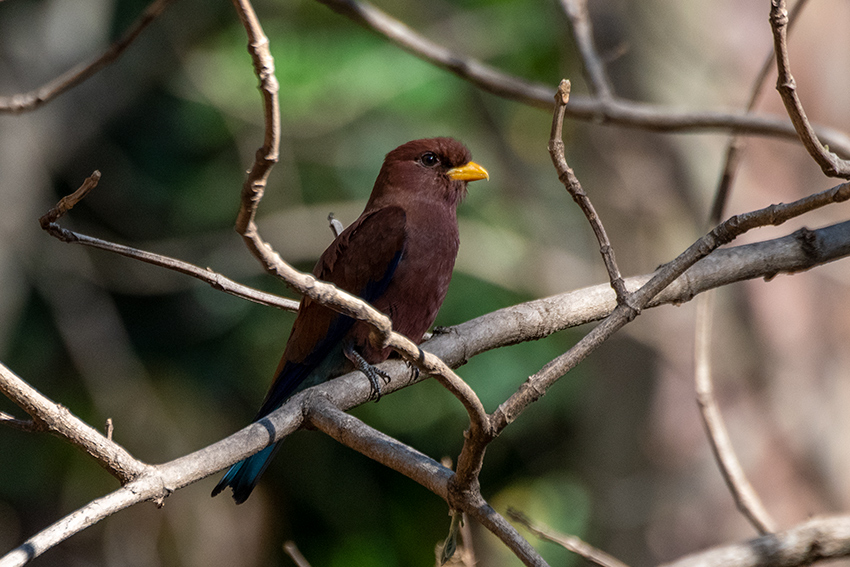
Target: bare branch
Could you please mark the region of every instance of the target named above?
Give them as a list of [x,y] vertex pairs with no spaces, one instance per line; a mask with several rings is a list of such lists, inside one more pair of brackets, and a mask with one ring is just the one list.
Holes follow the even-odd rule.
[[850,556],[850,516],[836,516],[812,519],[786,531],[766,535],[744,542],[712,549],[691,555],[663,565],[663,567],[763,567],[768,565],[786,567],[810,565],[820,560],[840,558]]
[[[695,379],[697,400],[710,445],[723,477],[739,509],[760,534],[776,532],[776,523],[767,511],[745,474],[732,445],[714,393],[711,366],[711,332],[713,313],[714,294],[713,289],[698,299],[695,323]],[[719,223],[747,143],[741,136],[733,135],[728,142],[723,170],[709,217],[711,224]],[[748,112],[753,109],[762,91],[774,60],[774,54],[772,49],[758,73],[746,108]],[[789,16],[788,23],[789,32],[808,0],[798,0]]]
[[555,543],[597,565],[601,567],[628,567],[626,564],[604,552],[588,544],[576,536],[554,532],[548,528],[534,524],[524,513],[514,509],[508,509],[508,517],[524,526],[541,539]]
[[530,543],[524,538],[519,533],[504,517],[499,514],[479,496],[478,502],[472,502],[467,512],[472,517],[476,519],[479,523],[498,537],[525,565],[542,567],[548,565]]
[[[165,495],[225,468],[296,430],[302,423],[306,395],[325,396],[335,406],[344,410],[366,402],[370,399],[369,385],[353,372],[295,396],[281,408],[258,423],[254,423],[215,444],[165,464],[147,467],[147,472],[118,491],[101,499],[63,519],[30,539],[0,561],[0,567],[20,565],[67,538],[119,510],[142,501],[160,499]],[[452,328],[448,332],[437,335],[422,346],[454,366],[462,364],[474,355],[499,346],[540,338],[564,328],[599,319],[611,312],[617,303],[609,284],[602,285],[506,308]],[[776,240],[717,251],[695,265],[648,306],[687,301],[705,289],[755,277],[772,277],[783,271],[796,272],[850,253],[850,221],[816,231],[805,230]],[[387,388],[386,394],[416,382],[403,362],[389,360],[381,366],[393,373],[393,379]],[[474,510],[463,508],[488,528],[501,529],[503,520],[485,504],[478,502]],[[635,289],[652,277],[649,275],[625,280],[628,288]],[[452,471],[446,470],[437,476],[445,479],[433,483],[433,489],[441,490]],[[510,544],[525,554],[531,553],[520,538]],[[1,382],[8,391],[6,373],[0,373]],[[78,522],[83,515],[90,518],[89,524]],[[375,432],[375,443],[379,445],[381,433]],[[510,539],[514,537],[497,532],[498,537]],[[322,423],[317,411],[313,418]]]
[[358,451],[417,482],[445,500],[448,500],[448,482],[453,472],[435,460],[367,425],[358,419],[344,412],[326,398],[321,396],[315,396],[310,400],[307,418],[315,427],[341,443]]
[[824,174],[831,177],[850,178],[850,161],[843,160],[823,146],[808,119],[796,91],[796,82],[791,74],[787,43],[787,29],[789,19],[785,0],[771,0],[770,21],[773,33],[778,73],[777,87],[790,118],[804,146],[815,161],[821,168]]
[[75,446],[81,449],[94,458],[100,465],[123,483],[129,482],[147,470],[147,465],[135,459],[122,447],[104,436],[74,415],[66,408],[48,399],[19,377],[0,362],[0,391],[32,417],[35,429],[48,431],[66,439]]
[[[473,357],[489,349],[542,338],[564,329],[602,320],[613,312],[617,305],[614,292],[607,283],[503,308],[450,328],[444,333],[438,334],[422,345],[424,349],[437,355],[452,367],[460,366]],[[782,238],[741,246],[717,250],[695,264],[654,298],[646,307],[653,307],[664,304],[681,304],[710,289],[754,278],[771,279],[782,273],[794,273],[850,255],[850,220],[839,224],[812,231],[804,228]],[[655,274],[646,274],[625,279],[627,289],[636,290],[647,283]]]
[[[722,173],[715,195],[708,221],[713,225],[719,223],[722,219],[723,211],[728,200],[732,184],[742,158],[742,154],[746,146],[745,138],[737,134],[733,134],[727,145]],[[772,48],[767,55],[756,77],[746,109],[747,113],[753,111],[766,83],[768,74],[773,67],[774,59],[774,52]],[[789,14],[788,31],[792,29],[808,0],[798,0]]]
[[206,283],[215,289],[257,303],[292,312],[297,311],[299,302],[264,292],[238,283],[208,268],[202,268],[184,261],[151,252],[141,250],[107,241],[72,231],[59,225],[58,220],[89,193],[96,185],[100,178],[100,172],[96,171],[72,194],[61,199],[57,205],[39,219],[42,228],[62,242],[78,244],[103,250],[188,275]]
[[570,81],[562,80],[555,98],[555,108],[549,144],[549,152],[559,178],[573,199],[579,206],[590,224],[598,241],[602,257],[612,286],[620,303],[627,301],[628,294],[615,259],[614,251],[603,225],[595,209],[580,183],[574,172],[566,162],[564,144],[562,137],[562,133],[564,113],[570,97]]
[[592,95],[602,99],[611,99],[613,95],[613,88],[603,63],[597,51],[593,35],[592,23],[588,13],[587,0],[561,0],[561,6],[568,18],[572,30],[574,41],[581,59],[585,76]]
[[735,452],[715,397],[711,373],[710,352],[712,313],[714,290],[699,297],[697,304],[695,347],[695,389],[700,412],[715,459],[738,508],[761,535],[777,531],[776,524],[767,511],[746,476]]
[[20,113],[33,110],[45,104],[61,94],[80,84],[118,59],[147,26],[157,18],[174,0],[154,0],[126,32],[99,56],[90,62],[76,67],[70,70],[44,85],[30,92],[18,94],[7,97],[0,97],[0,113]]
[[236,222],[236,230],[242,237],[248,248],[268,272],[279,278],[299,294],[306,295],[350,317],[367,321],[378,329],[382,336],[388,337],[391,332],[391,323],[387,317],[356,297],[340,290],[331,284],[319,281],[314,276],[300,272],[284,261],[270,245],[261,238],[255,220],[257,209],[264,193],[268,177],[279,156],[280,132],[280,116],[278,94],[279,86],[274,74],[274,61],[269,49],[269,42],[250,3],[246,0],[234,0],[234,5],[249,37],[248,49],[253,61],[255,71],[260,81],[260,90],[263,100],[265,130],[263,146],[256,152],[255,160],[248,173],[242,189],[240,210]]
[[0,567],[21,567],[63,541],[119,511],[138,503],[153,498],[162,491],[162,486],[157,490],[151,483],[151,478],[146,476],[132,482],[105,496],[94,500],[45,529],[31,537],[24,543],[0,558]]
[[[531,82],[505,73],[468,56],[454,52],[428,39],[369,3],[356,0],[318,0],[336,12],[381,35],[408,52],[452,73],[486,91],[495,95],[549,111],[555,92],[550,86]],[[590,97],[573,96],[565,112],[568,117],[600,124],[606,124],[664,132],[677,132],[711,130],[728,130],[739,134],[769,136],[798,140],[794,127],[782,116],[760,116],[734,111],[684,111],[663,106],[617,99],[606,100]],[[850,156],[850,137],[846,134],[826,127],[817,127],[818,136],[835,151],[845,156]]]

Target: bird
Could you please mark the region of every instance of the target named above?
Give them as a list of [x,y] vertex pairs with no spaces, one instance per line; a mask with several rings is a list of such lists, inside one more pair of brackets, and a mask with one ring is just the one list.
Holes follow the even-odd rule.
[[[434,321],[446,295],[459,247],[457,207],[466,195],[468,182],[490,178],[486,169],[471,160],[471,152],[460,142],[448,136],[407,142],[387,154],[362,214],[336,237],[320,257],[312,272],[314,276],[361,298],[389,317],[394,330],[419,344]],[[260,420],[279,407],[295,393],[355,369],[364,373],[369,379],[373,398],[380,399],[380,381],[390,378],[374,366],[388,358],[392,350],[370,342],[370,327],[365,323],[340,314],[304,295],[272,384],[254,420]],[[214,497],[229,486],[236,504],[245,502],[280,447],[281,440],[232,466],[211,492]]]

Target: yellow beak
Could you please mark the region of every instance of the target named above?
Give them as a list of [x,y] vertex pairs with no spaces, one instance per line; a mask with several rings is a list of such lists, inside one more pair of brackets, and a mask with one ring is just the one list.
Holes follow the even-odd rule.
[[447,173],[449,177],[455,180],[468,181],[472,181],[484,179],[489,179],[489,175],[486,169],[474,162],[470,161],[464,165],[450,169]]

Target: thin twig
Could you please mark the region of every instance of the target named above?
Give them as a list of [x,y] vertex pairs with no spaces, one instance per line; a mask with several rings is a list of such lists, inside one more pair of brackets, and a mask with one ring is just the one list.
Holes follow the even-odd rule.
[[557,544],[572,552],[601,567],[629,567],[626,564],[585,542],[576,536],[556,532],[546,527],[535,524],[523,513],[509,507],[507,514],[509,518],[521,524],[541,539]]
[[298,567],[311,567],[310,564],[300,551],[294,541],[289,540],[283,543],[283,549],[296,565]]
[[265,191],[268,177],[279,156],[280,135],[279,86],[274,73],[274,60],[269,49],[269,42],[249,0],[232,0],[249,38],[248,50],[251,55],[255,72],[260,82],[259,89],[262,95],[265,125],[263,146],[257,150],[254,162],[249,171],[242,188],[240,208],[235,227],[251,253],[257,258],[266,271],[279,278],[294,290],[355,319],[368,321],[378,329],[382,336],[387,337],[391,331],[391,324],[388,318],[358,298],[339,290],[333,285],[317,280],[314,276],[300,272],[284,261],[274,249],[261,238],[255,220],[257,209]]
[[597,51],[593,35],[592,23],[588,13],[587,0],[561,0],[561,6],[568,18],[573,34],[574,41],[583,64],[583,69],[591,94],[602,99],[611,99],[613,95],[613,88],[603,63]]
[[0,411],[0,424],[8,426],[22,431],[31,432],[37,432],[44,431],[44,427],[37,422],[31,419],[29,420],[21,420],[5,412]]
[[[422,59],[450,72],[492,94],[549,111],[554,91],[550,86],[532,82],[510,75],[477,60],[433,42],[371,4],[356,0],[317,0],[333,10],[374,31],[405,50]],[[749,135],[772,136],[789,139],[799,139],[793,126],[785,117],[752,115],[735,111],[683,111],[665,106],[637,102],[616,98],[609,100],[593,97],[573,96],[565,115],[577,120],[664,132],[677,132],[711,130],[724,130]],[[850,157],[850,137],[845,133],[819,126],[816,130],[821,139],[842,155]]]
[[[742,158],[743,153],[746,147],[746,139],[738,134],[733,134],[730,138],[726,148],[724,164],[720,181],[716,190],[709,218],[709,222],[714,226],[722,220],[723,211],[731,193],[731,188]],[[749,100],[746,107],[746,113],[752,112],[766,84],[768,75],[774,64],[774,51],[771,47],[754,81]],[[789,13],[788,30],[790,32],[806,4],[809,0],[798,0]]]
[[549,144],[549,152],[559,178],[573,199],[579,206],[590,224],[598,241],[601,253],[609,278],[612,287],[616,293],[618,302],[623,303],[627,302],[628,294],[615,259],[614,251],[603,225],[590,200],[572,169],[566,162],[564,143],[562,137],[562,133],[564,113],[569,101],[570,93],[570,82],[566,79],[561,81],[555,99],[555,107]]
[[789,19],[785,0],[771,0],[770,22],[773,33],[778,73],[777,87],[788,114],[804,146],[815,161],[821,168],[824,174],[831,177],[850,178],[850,161],[844,160],[826,148],[820,141],[816,132],[809,122],[796,90],[796,83],[791,73],[787,42],[787,30]]
[[[711,330],[713,317],[714,289],[698,298],[695,322],[695,389],[700,413],[716,462],[738,508],[760,534],[775,533],[777,524],[767,511],[757,493],[749,481],[741,465],[730,439],[714,393],[711,365]],[[741,136],[732,136],[728,142],[724,167],[709,218],[712,224],[720,223],[746,143]],[[746,109],[752,111],[765,85],[769,71],[773,68],[774,54],[771,49],[756,77]],[[788,31],[794,25],[808,0],[798,0],[788,17]]]
[[776,523],[767,511],[747,478],[735,452],[715,397],[711,373],[710,352],[712,313],[714,290],[699,297],[697,304],[695,343],[695,388],[700,412],[715,459],[738,508],[761,535],[777,531]]
[[114,426],[112,418],[107,418],[105,425],[105,435],[107,439],[111,441],[113,437],[114,430]]
[[292,312],[297,311],[299,305],[297,301],[270,294],[238,283],[208,268],[202,268],[184,261],[159,254],[130,247],[93,237],[64,228],[58,224],[58,220],[84,198],[97,184],[100,178],[100,172],[95,171],[75,192],[61,199],[58,204],[39,219],[42,228],[50,234],[63,242],[82,245],[103,250],[191,276],[206,283],[215,289],[257,303]]
[[149,24],[153,22],[174,0],[154,0],[124,34],[114,42],[99,56],[90,62],[76,67],[66,72],[44,85],[30,92],[18,94],[7,97],[0,97],[0,113],[20,113],[33,110],[50,101],[61,94],[80,84],[119,58],[123,53]]

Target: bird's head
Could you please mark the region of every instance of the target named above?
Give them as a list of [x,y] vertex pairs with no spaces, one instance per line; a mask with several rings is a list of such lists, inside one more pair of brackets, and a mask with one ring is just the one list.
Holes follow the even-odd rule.
[[485,169],[471,160],[471,153],[462,143],[447,137],[415,140],[402,145],[387,154],[367,206],[381,206],[400,200],[416,200],[441,201],[456,206],[466,194],[467,182],[490,178]]

